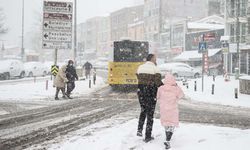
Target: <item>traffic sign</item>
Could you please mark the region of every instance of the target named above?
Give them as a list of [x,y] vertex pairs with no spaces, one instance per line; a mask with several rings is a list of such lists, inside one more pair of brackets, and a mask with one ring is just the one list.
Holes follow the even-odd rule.
[[46,42],[44,43],[43,43],[42,47],[45,49],[52,49],[56,47],[58,48],[56,49],[71,49],[72,45],[72,43],[68,43],[54,42]]
[[222,43],[222,50],[224,54],[227,54],[229,51],[229,43],[225,42],[227,43]]
[[72,22],[68,21],[69,22],[65,21],[49,20],[45,20],[43,25],[43,29],[46,30],[61,31],[66,31],[70,32],[72,28]]
[[205,42],[199,42],[199,49],[198,53],[203,53],[207,51],[207,43]]
[[59,70],[59,66],[55,65],[52,65],[51,67],[51,71],[52,75],[56,76],[57,75]]
[[61,13],[72,13],[73,11],[73,3],[69,2],[61,2],[49,1],[45,1],[44,4],[44,12],[48,12]]
[[43,24],[43,29],[42,40],[43,38],[42,47],[45,49],[71,49],[72,47],[72,32],[73,4],[72,2],[60,2],[48,1],[44,1]]
[[66,42],[71,43],[72,35],[72,33],[71,32],[67,32],[51,31],[45,31],[43,34],[43,41],[48,42],[61,42],[65,43]]

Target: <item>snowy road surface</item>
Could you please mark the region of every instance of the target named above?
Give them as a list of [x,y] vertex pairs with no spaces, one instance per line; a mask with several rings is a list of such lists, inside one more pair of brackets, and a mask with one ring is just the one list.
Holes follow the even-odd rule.
[[[143,142],[143,138],[136,136],[137,119],[132,119],[129,121],[124,121],[128,119],[127,114],[123,114],[122,117],[117,117],[97,123],[80,130],[78,130],[66,136],[60,137],[48,142],[46,142],[41,145],[37,145],[27,149],[28,150],[44,149],[55,150],[83,150],[81,149],[92,150],[163,150],[164,148],[163,141],[164,143],[165,137],[164,130],[160,123],[159,119],[155,119],[154,124],[153,131],[153,135],[155,139],[147,144]],[[172,139],[172,150],[249,150],[250,130],[244,130],[229,128],[212,126],[196,124],[181,123],[179,128],[176,129]]]
[[[4,145],[8,148],[19,149],[57,137],[87,126],[98,121],[106,119],[120,113],[128,111],[136,118],[139,113],[139,105],[137,99],[136,93],[113,92],[108,88],[104,88],[94,94],[76,99],[54,106],[27,111],[17,114],[2,115],[0,122],[0,137],[2,145]],[[216,105],[199,102],[195,102],[188,100],[182,100],[180,103],[180,120],[185,122],[202,123],[246,129],[250,129],[250,123],[249,108],[232,108],[234,107]],[[159,118],[159,111],[157,108],[156,114],[156,118]]]

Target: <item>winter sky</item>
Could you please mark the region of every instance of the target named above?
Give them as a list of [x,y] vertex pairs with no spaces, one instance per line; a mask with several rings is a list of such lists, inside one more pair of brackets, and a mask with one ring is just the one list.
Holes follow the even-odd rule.
[[[98,16],[102,16],[107,15],[111,12],[127,6],[135,5],[143,3],[143,0],[77,0],[78,16],[77,15],[78,23],[84,22],[87,19],[91,17]],[[20,45],[21,38],[22,4],[22,0],[0,0],[0,7],[2,7],[6,16],[6,25],[8,26],[9,30],[8,34],[2,36],[0,35],[0,42],[2,41],[1,40],[5,40],[6,45]],[[43,0],[24,0],[25,4],[25,33],[30,32],[35,25],[39,19],[39,15],[42,11],[42,8]],[[64,1],[74,1],[72,0],[61,0]]]

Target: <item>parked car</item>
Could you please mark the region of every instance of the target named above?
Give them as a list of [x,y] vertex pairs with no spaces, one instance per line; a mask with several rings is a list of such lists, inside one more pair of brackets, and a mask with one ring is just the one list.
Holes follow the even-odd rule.
[[49,73],[46,71],[48,71],[46,67],[43,63],[39,62],[28,62],[24,64],[24,66],[26,74],[27,77],[40,76],[45,76]]
[[23,78],[25,77],[25,73],[24,66],[22,62],[18,60],[14,60],[15,59],[11,60],[4,60],[0,61],[0,78],[6,80],[10,80],[8,79],[16,77]]
[[187,64],[183,63],[164,63],[166,64],[159,65],[159,68],[161,72],[162,76],[163,76],[168,72],[172,73],[175,77],[186,77],[197,78],[201,75],[201,71],[192,67]]

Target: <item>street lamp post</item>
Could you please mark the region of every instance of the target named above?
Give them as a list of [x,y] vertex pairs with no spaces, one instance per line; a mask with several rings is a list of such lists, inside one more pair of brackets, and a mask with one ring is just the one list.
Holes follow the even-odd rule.
[[77,62],[76,63],[77,52],[77,0],[74,0],[74,59],[75,65]]
[[22,33],[21,40],[22,38],[21,45],[22,43],[21,48],[21,58],[23,62],[24,60],[25,51],[24,48],[24,0],[22,0]]
[[239,51],[240,47],[239,49],[240,35],[239,36],[240,32],[240,24],[239,20],[240,12],[240,0],[237,0],[236,3],[236,42],[237,50],[236,63],[237,69],[235,69],[235,75],[237,76],[235,76],[237,80],[239,77],[239,68],[240,66],[239,63],[240,65],[239,60],[240,53]]

